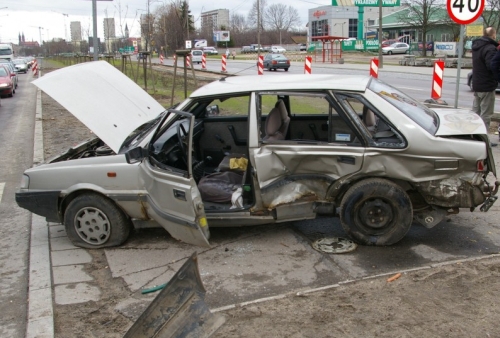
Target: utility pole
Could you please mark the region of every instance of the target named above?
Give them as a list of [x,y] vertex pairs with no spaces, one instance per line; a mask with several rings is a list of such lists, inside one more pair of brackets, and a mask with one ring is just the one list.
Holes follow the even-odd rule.
[[257,34],[258,32],[257,41],[257,51],[258,59],[260,56],[261,47],[260,40],[260,31],[261,27],[260,20],[260,0],[257,0]]
[[45,28],[38,26],[31,26],[30,27],[37,28],[39,29],[39,33],[40,45],[40,49],[42,45],[42,39],[41,30]]
[[382,0],[378,0],[379,10],[379,25],[378,30],[379,50],[379,63],[378,67],[379,69],[383,68],[383,63],[382,44],[383,33],[382,30]]
[[61,14],[65,17],[64,19],[65,35],[66,43],[68,40],[67,26],[66,17],[69,17],[69,14],[58,12],[53,10],[53,12]]

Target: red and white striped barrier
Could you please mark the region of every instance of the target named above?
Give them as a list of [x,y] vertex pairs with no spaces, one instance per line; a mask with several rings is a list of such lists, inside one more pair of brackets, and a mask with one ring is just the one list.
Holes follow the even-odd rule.
[[33,75],[35,75],[35,77],[38,73],[38,69],[37,60],[35,59],[33,64],[32,67]]
[[378,78],[379,61],[377,58],[373,58],[370,63],[370,76],[375,77],[373,78]]
[[206,56],[204,53],[202,56],[202,70],[206,70]]
[[164,65],[163,64],[164,58],[162,53],[161,55],[160,53],[160,64]]
[[191,62],[190,57],[188,54],[185,59],[185,67],[187,68],[191,68]]
[[444,61],[438,60],[440,61],[435,61],[434,66],[433,80],[431,92],[431,98],[433,99],[437,99],[441,98],[442,92],[443,81],[444,65]]
[[304,72],[304,74],[311,74],[312,66],[312,58],[311,56],[307,56],[305,59]]
[[263,57],[264,59],[263,55],[260,55],[258,59],[258,75],[263,75]]
[[227,72],[226,69],[227,60],[227,56],[224,54],[222,54],[222,71],[223,73]]

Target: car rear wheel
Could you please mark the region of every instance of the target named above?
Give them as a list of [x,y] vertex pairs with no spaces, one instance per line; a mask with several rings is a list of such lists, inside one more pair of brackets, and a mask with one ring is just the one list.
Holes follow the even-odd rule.
[[388,51],[387,53],[388,55],[392,55],[392,51]]
[[285,71],[288,71],[289,68],[285,68]]
[[113,202],[102,196],[94,193],[80,195],[69,203],[65,213],[64,220],[65,227],[68,237],[74,245],[86,248],[99,248],[117,246],[123,243],[129,236],[131,225],[130,221],[123,212]]
[[413,217],[412,205],[408,194],[398,185],[390,181],[383,179],[374,178],[361,181],[353,185],[343,197],[340,208],[340,219],[343,228],[350,237],[355,241],[361,244],[368,245],[390,245],[396,243],[404,237],[410,228]]

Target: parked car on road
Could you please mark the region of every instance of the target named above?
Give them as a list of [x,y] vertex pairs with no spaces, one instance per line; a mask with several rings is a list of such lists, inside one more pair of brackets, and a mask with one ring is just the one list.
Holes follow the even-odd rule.
[[390,245],[402,239],[415,221],[429,229],[450,215],[478,207],[485,212],[495,203],[499,183],[486,182],[496,176],[496,169],[485,125],[477,114],[461,109],[430,109],[393,87],[372,77],[334,74],[291,74],[285,77],[267,76],[244,76],[224,77],[200,88],[173,108],[165,109],[129,78],[107,62],[97,61],[70,66],[46,74],[33,83],[81,120],[96,136],[41,164],[24,172],[16,198],[18,205],[44,217],[49,221],[64,223],[68,237],[78,246],[96,248],[118,245],[126,240],[133,224],[161,226],[178,240],[197,245],[209,246],[210,227],[256,225],[311,219],[321,215],[339,216],[343,230],[358,243],[369,245]]
[[0,59],[0,65],[2,65],[6,66],[12,79],[14,85],[14,89],[17,89],[18,85],[18,79],[17,70],[13,62],[9,60],[4,59]]
[[301,44],[299,44],[299,51],[306,51],[307,49],[307,45],[303,43]]
[[290,61],[287,57],[282,54],[275,54],[269,53],[264,56],[263,63],[263,67],[268,70],[270,71],[272,70],[276,71],[278,69],[283,69],[287,72],[290,67]]
[[194,65],[195,62],[199,64],[202,62],[203,52],[202,50],[192,50],[190,54],[191,54],[191,61]]
[[27,73],[28,69],[28,65],[25,59],[14,59],[13,62],[17,71],[17,73]]
[[271,46],[271,53],[282,53],[286,52],[286,49],[280,46]]
[[410,46],[408,44],[400,42],[398,42],[386,47],[382,47],[382,53],[390,55],[395,54],[405,54],[409,52],[409,50]]
[[241,51],[240,49],[240,54],[243,54],[254,53],[254,50],[249,46],[242,46]]
[[2,64],[0,64],[0,96],[7,96],[12,97],[15,93],[15,89],[12,78],[10,75],[10,71],[7,67]]
[[203,47],[202,50],[205,54],[212,55],[218,55],[218,50],[213,47]]

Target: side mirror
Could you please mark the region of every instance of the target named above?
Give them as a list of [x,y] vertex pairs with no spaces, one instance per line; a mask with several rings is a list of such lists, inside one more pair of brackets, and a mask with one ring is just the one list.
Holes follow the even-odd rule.
[[125,153],[125,155],[127,163],[131,164],[136,163],[141,161],[146,157],[148,156],[148,150],[145,149],[140,147],[135,148],[131,149]]
[[220,114],[218,105],[213,105],[206,108],[206,115],[209,116],[215,116]]

